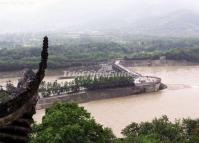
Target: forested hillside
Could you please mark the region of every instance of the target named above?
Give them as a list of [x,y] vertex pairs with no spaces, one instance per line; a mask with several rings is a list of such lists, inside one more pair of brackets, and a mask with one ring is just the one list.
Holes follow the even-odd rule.
[[[93,64],[100,61],[105,61],[118,58],[135,59],[157,59],[164,54],[168,59],[181,60],[187,60],[193,62],[199,62],[199,55],[197,54],[199,51],[199,38],[183,38],[151,37],[141,36],[137,37],[132,35],[120,36],[116,36],[112,35],[104,35],[99,36],[87,35],[82,35],[74,37],[52,37],[52,41],[53,41],[50,45],[49,68],[59,68],[84,65]],[[40,51],[37,40],[33,41],[23,42],[10,41],[12,42],[0,42],[0,70],[15,70],[20,69],[26,67],[36,68],[40,54]],[[28,44],[28,43],[32,42],[32,45]]]

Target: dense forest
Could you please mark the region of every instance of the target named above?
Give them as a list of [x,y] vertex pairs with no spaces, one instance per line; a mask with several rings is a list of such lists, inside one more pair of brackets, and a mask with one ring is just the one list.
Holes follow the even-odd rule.
[[[63,68],[74,66],[93,65],[99,62],[104,61],[110,60],[118,58],[133,59],[157,59],[164,54],[168,59],[179,60],[187,60],[193,62],[199,62],[199,39],[195,38],[186,38],[148,37],[138,37],[129,35],[125,36],[100,36],[98,37],[86,35],[81,35],[75,38],[69,37],[61,37],[59,40],[59,37],[53,37],[50,39],[49,58],[49,68]],[[33,41],[27,40],[27,43],[19,41],[17,44],[15,41],[0,41],[0,70],[17,70],[26,67],[36,68],[40,54],[40,49],[38,45],[38,41]]]

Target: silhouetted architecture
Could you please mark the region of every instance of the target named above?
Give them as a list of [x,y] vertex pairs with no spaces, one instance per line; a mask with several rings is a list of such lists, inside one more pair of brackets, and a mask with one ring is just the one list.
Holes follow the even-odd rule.
[[[16,87],[11,88],[12,90],[8,91],[3,91],[1,88],[0,95],[0,143],[27,143],[28,141],[28,135],[31,131],[31,125],[33,122],[32,116],[35,114],[35,107],[38,99],[38,95],[37,94],[39,86],[45,75],[45,69],[47,68],[48,50],[48,38],[44,36],[43,44],[43,48],[41,54],[41,62],[40,62],[38,71],[35,73],[31,70],[26,70],[24,73],[23,77],[18,84],[18,86]],[[12,92],[13,89],[15,93],[13,94]]]

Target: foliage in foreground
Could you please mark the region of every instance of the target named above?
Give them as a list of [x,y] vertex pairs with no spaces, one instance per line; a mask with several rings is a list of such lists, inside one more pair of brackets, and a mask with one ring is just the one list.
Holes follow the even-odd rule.
[[103,128],[102,125],[96,123],[94,119],[91,118],[89,113],[82,107],[78,107],[78,105],[74,104],[67,103],[65,104],[57,104],[50,108],[46,110],[46,114],[43,119],[42,124],[36,125],[33,126],[33,132],[31,136],[31,143],[199,143],[199,119],[195,120],[189,119],[177,120],[173,123],[168,120],[167,116],[152,120],[152,122],[143,122],[139,124],[134,122],[127,126],[122,132],[125,138],[115,138],[112,132],[109,128]]
[[126,138],[116,140],[115,143],[142,143],[199,143],[199,119],[197,120],[188,119],[184,119],[181,121],[176,121],[173,123],[168,120],[167,116],[164,116],[158,119],[155,119],[151,122],[143,122],[139,124],[137,123],[132,123],[125,128],[122,132],[122,133],[125,137]]
[[34,125],[33,126],[33,132],[31,136],[31,143],[109,143],[113,140],[114,136],[112,132],[109,128],[104,128],[99,124],[95,122],[95,121],[86,110],[82,107],[77,107],[79,106],[75,104],[71,104],[67,103],[69,104],[57,104],[46,110],[46,114],[43,118],[42,120],[42,124]]

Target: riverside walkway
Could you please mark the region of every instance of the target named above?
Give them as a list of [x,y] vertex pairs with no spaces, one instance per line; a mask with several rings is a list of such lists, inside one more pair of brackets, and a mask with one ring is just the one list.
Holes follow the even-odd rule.
[[129,74],[130,75],[134,77],[138,77],[143,76],[141,74],[134,72],[128,69],[120,64],[120,60],[118,60],[114,62],[113,67],[115,69],[121,71],[119,72],[124,72]]
[[139,87],[148,86],[152,86],[150,85],[156,86],[157,84],[156,90],[155,88],[156,92],[158,90],[161,83],[161,78],[149,76],[144,76],[136,72],[132,71],[120,64],[120,60],[118,60],[114,62],[113,67],[116,70],[120,72],[126,73],[131,76],[134,77],[135,81],[134,81],[136,86],[141,86]]

